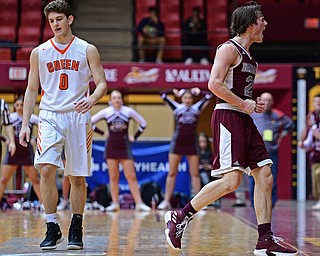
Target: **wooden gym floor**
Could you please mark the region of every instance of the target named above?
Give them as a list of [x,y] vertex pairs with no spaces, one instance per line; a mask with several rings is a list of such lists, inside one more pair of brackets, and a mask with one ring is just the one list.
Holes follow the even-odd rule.
[[[43,251],[39,248],[39,243],[43,240],[45,231],[45,217],[44,213],[31,210],[18,211],[12,210],[0,211],[0,255],[36,256],[41,255],[51,256],[60,255],[141,255],[145,256],[168,255],[183,255],[198,256],[202,255],[233,256],[252,255],[257,237],[255,216],[251,206],[240,208],[232,208],[232,199],[222,199],[222,211],[212,208],[199,212],[190,223],[184,235],[182,242],[183,248],[181,252],[176,252],[169,248],[164,235],[165,225],[163,219],[164,211],[154,211],[150,213],[143,213],[130,210],[122,210],[116,213],[105,213],[95,210],[85,212],[84,229],[84,249],[79,251],[67,251],[67,234],[70,218],[70,211],[62,211],[58,213],[60,223],[65,239],[55,250]],[[273,212],[273,230],[276,236],[283,237],[286,243],[298,249],[300,255],[320,256],[320,211],[312,211],[311,207],[314,202],[298,203],[294,201],[279,201]]]

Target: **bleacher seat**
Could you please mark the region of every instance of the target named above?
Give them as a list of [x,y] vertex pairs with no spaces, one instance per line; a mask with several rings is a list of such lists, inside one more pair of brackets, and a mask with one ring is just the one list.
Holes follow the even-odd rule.
[[222,43],[229,39],[228,16],[227,18],[228,8],[228,4],[227,0],[217,0],[213,1],[207,1],[207,22],[208,36],[208,40],[209,44],[214,50],[210,52],[210,58],[213,58],[217,46]]
[[52,31],[48,23],[49,22],[46,22],[43,29],[42,36],[42,40],[40,41],[44,42],[53,37],[54,36]]
[[11,60],[11,48],[0,48],[0,61],[9,60]]
[[0,10],[12,11],[17,12],[18,6],[18,0],[0,0]]
[[16,59],[16,60],[21,61],[29,61],[30,57],[30,54],[33,48],[27,47],[23,47],[25,48],[21,48],[17,50]]
[[175,60],[181,59],[181,49],[178,47],[181,46],[181,27],[180,4],[180,0],[162,0],[159,5],[160,9],[160,20],[164,23],[165,27],[166,46],[171,46],[179,48],[174,50],[165,49],[164,54],[164,59],[166,60],[170,59]]
[[21,45],[35,46],[39,44],[41,37],[40,39],[41,34],[41,30],[40,26],[24,26],[26,27],[21,27],[19,28],[18,37],[18,43]]
[[0,27],[5,26],[15,26],[13,27],[17,28],[18,18],[17,11],[8,10],[4,9],[0,9]]
[[43,17],[41,12],[39,10],[35,10],[29,9],[31,10],[23,11],[21,13],[20,18],[21,22],[21,26],[41,26],[43,21]]
[[17,41],[16,40],[16,30],[15,26],[0,26],[0,40],[8,41],[13,42]]
[[41,13],[42,9],[42,0],[22,0],[21,3],[22,11],[32,10],[36,11],[40,11]]

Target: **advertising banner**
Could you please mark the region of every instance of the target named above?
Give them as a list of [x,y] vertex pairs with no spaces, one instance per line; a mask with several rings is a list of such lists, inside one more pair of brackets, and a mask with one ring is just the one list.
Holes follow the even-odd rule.
[[[104,63],[103,65],[109,88],[127,89],[129,91],[150,88],[157,89],[166,87],[185,88],[195,87],[206,88],[210,77],[211,65],[202,65],[198,64],[190,65],[185,65],[182,63],[157,64],[151,63],[139,64],[141,63]],[[258,67],[255,85],[267,85],[273,87],[282,88],[292,81],[290,65],[268,64],[262,64]],[[0,74],[2,78],[0,82],[0,86],[26,87],[27,83],[27,75],[29,68],[28,63],[21,63],[17,62],[13,63],[1,63],[0,68]]]
[[[136,142],[132,143],[132,147],[134,158],[134,164],[139,185],[149,182],[156,182],[161,186],[163,193],[165,190],[165,181],[169,168],[168,157],[169,143],[171,142],[165,141],[157,142],[156,140],[151,142]],[[105,142],[100,140],[93,141],[92,166],[93,176],[86,179],[90,190],[94,189],[96,186],[104,184],[109,184],[108,166],[104,158]],[[179,165],[179,172],[176,181],[175,192],[179,192],[189,196],[190,194],[190,178],[187,163],[185,157],[184,157]],[[120,193],[126,193],[130,191],[127,181],[126,181],[122,167],[120,165],[120,172],[119,189]]]

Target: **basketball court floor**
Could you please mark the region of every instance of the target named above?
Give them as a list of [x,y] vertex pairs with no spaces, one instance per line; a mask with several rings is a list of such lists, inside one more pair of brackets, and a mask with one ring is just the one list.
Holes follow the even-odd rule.
[[[176,252],[168,247],[164,234],[165,225],[163,219],[164,211],[153,211],[149,213],[137,212],[133,210],[124,210],[114,213],[105,213],[98,210],[89,210],[85,211],[84,228],[84,249],[79,251],[67,251],[67,235],[70,218],[70,211],[62,211],[58,213],[61,226],[65,239],[55,250],[47,251],[42,251],[38,245],[44,239],[45,227],[45,214],[40,212],[31,210],[18,211],[12,210],[0,211],[0,255],[10,255],[29,256],[46,255],[50,256],[61,255],[88,255],[92,256],[105,255],[141,255],[145,256],[168,255],[173,256],[177,255],[200,256],[204,255],[231,256],[241,256],[252,255],[257,238],[255,216],[251,206],[240,208],[232,208],[233,199],[222,199],[222,210],[211,208],[199,212],[190,223],[183,237],[182,244],[182,252]],[[313,256],[320,255],[320,211],[311,211],[312,202],[300,203],[293,201],[279,201],[274,210],[273,217],[273,230],[276,236],[285,238],[284,244],[290,245],[299,250],[299,255],[308,255]]]

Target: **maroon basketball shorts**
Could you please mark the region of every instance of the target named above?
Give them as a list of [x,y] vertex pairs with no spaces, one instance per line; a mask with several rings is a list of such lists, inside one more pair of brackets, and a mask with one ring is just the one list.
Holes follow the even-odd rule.
[[272,161],[268,153],[263,140],[254,123],[250,115],[235,110],[225,109],[215,109],[213,113],[211,123],[212,127],[214,154],[214,158],[212,176],[219,175],[235,170],[240,170],[248,174],[254,169],[268,164],[271,165]]

